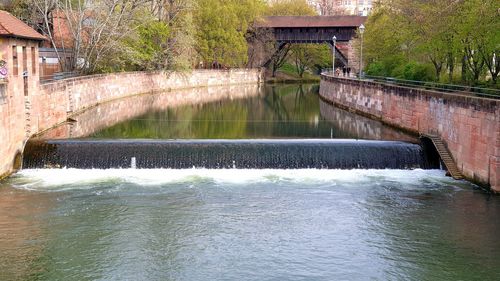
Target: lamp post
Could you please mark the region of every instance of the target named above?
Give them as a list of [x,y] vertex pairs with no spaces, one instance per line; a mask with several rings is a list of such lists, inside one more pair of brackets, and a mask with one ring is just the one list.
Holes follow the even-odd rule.
[[360,27],[359,26],[359,31],[361,36],[361,40],[360,55],[359,72],[359,79],[363,78],[362,77],[362,73],[363,57],[363,34],[365,30],[365,27],[362,23]]
[[333,69],[332,75],[335,76],[335,64],[336,48],[336,41],[337,39],[335,35],[332,39],[333,41],[333,56],[332,71]]

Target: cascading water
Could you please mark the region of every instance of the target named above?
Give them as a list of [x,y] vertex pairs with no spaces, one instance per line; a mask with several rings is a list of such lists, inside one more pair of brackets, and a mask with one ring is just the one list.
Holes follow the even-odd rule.
[[401,142],[389,141],[333,140],[184,140],[180,141],[174,140],[167,141],[161,140],[49,140],[45,141],[33,140],[27,143],[24,156],[23,167],[28,169],[37,168],[76,168],[85,169],[96,168],[101,169],[124,168],[156,169],[161,168],[182,169],[195,167],[199,168],[216,169],[238,168],[243,169],[301,169],[305,168],[328,169],[394,169],[435,168],[426,161],[423,151],[419,145]]
[[[0,183],[0,280],[227,280],[500,280],[499,199],[476,191],[471,183],[453,180],[440,171],[438,155],[431,143],[416,144],[418,139],[387,127],[378,122],[320,103],[316,90],[290,85],[267,88],[267,94],[171,108],[172,103],[189,93],[177,93],[177,99],[166,98],[173,93],[139,96],[101,105],[75,117],[76,122],[66,124],[29,141],[24,152],[24,169]],[[230,91],[237,96],[245,89],[234,88]],[[387,141],[359,141],[354,139],[391,140]],[[212,96],[208,91],[199,96]]]

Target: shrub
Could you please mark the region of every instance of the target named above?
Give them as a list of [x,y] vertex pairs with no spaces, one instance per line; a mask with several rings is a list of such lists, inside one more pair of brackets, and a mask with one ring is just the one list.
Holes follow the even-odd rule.
[[381,62],[373,62],[369,64],[366,69],[366,74],[370,76],[386,76],[386,70],[384,64]]

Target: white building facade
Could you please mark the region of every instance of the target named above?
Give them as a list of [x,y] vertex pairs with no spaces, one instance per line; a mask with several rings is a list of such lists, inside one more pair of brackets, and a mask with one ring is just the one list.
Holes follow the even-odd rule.
[[316,9],[319,15],[328,15],[326,16],[335,15],[351,15],[366,16],[372,11],[373,5],[375,1],[371,0],[306,0],[310,5]]

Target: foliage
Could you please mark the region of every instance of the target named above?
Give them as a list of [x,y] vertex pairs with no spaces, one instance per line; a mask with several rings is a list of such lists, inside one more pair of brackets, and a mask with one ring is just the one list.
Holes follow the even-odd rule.
[[162,44],[163,53],[161,67],[165,69],[188,69],[196,62],[194,46],[195,42],[195,26],[193,20],[193,13],[196,7],[196,0],[150,0],[152,6],[145,11],[167,26],[169,31],[169,35]]
[[265,16],[301,16],[310,15],[308,16],[316,15],[316,11],[304,0],[283,0],[279,1],[271,2],[265,11]]
[[305,71],[308,69],[312,71],[316,70],[320,70],[325,67],[330,66],[331,62],[331,56],[329,48],[325,45],[311,44],[296,44],[291,47],[292,59],[296,67],[297,73],[300,77],[303,77]]
[[124,56],[123,60],[127,66],[125,67],[126,69],[141,70],[158,70],[163,68],[167,60],[166,47],[170,33],[169,27],[162,21],[151,21],[138,27],[134,36],[129,37],[124,40],[122,57]]
[[[103,0],[84,1],[63,0],[12,0],[7,8],[50,39],[51,44],[56,50],[63,71],[76,71],[86,74],[104,72],[140,70],[188,69],[194,67],[241,67],[247,64],[249,54],[254,55],[248,48],[249,37],[265,36],[260,42],[267,53],[276,55],[272,57],[271,66],[273,73],[287,62],[293,62],[300,76],[305,72],[320,69],[330,64],[331,56],[329,49],[325,46],[313,45],[285,45],[279,52],[273,39],[252,29],[253,22],[262,16],[273,15],[316,15],[314,9],[304,0],[285,0],[269,2],[264,0]],[[71,58],[68,62],[65,58],[69,52]]]
[[197,27],[196,38],[196,51],[206,67],[213,64],[229,67],[234,67],[246,65],[247,60],[247,45],[245,36],[250,25],[260,13],[263,6],[263,2],[259,0],[198,0],[198,8],[195,14],[195,22]]
[[[438,80],[443,79],[442,73],[447,71],[447,79],[450,83],[457,74],[457,70],[461,70],[462,82],[470,84],[476,84],[483,80],[489,79],[495,84],[500,70],[500,60],[493,59],[498,56],[500,48],[500,24],[498,10],[498,0],[432,0],[424,1],[402,0],[388,0],[376,7],[366,22],[366,31],[364,35],[364,53],[367,64],[366,73],[370,75],[377,75],[418,78],[424,80]],[[432,76],[428,70],[432,67]]]
[[406,64],[401,66],[400,66],[394,70],[391,76],[407,80],[424,81],[430,81],[434,78],[433,69],[431,65],[427,64],[423,64],[415,62],[410,62]]

